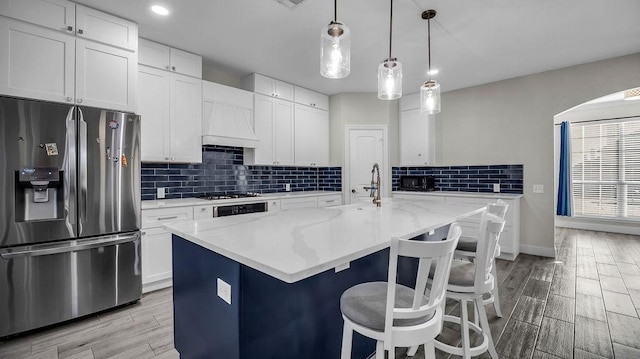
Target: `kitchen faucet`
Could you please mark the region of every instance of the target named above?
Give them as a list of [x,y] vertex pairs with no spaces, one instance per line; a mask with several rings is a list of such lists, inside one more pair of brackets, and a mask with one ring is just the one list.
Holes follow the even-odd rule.
[[[370,191],[370,197],[374,197],[372,202],[378,207],[381,207],[380,187],[381,187],[380,171],[378,163],[374,163],[371,173],[372,174],[371,183],[371,187],[362,187],[366,190]],[[374,182],[374,176],[377,171],[377,176]]]

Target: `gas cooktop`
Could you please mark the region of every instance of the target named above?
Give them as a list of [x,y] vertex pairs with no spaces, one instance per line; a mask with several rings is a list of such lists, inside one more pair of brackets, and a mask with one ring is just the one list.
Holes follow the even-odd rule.
[[245,193],[223,194],[215,193],[196,197],[200,199],[211,200],[235,199],[241,198],[245,198],[258,197],[261,195],[259,193],[249,192]]

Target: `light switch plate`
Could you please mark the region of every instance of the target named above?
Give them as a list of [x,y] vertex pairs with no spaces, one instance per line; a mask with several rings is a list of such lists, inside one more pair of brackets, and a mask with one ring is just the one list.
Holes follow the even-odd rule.
[[499,193],[500,191],[500,185],[499,183],[495,183],[494,185],[493,183],[493,192]]
[[157,198],[160,199],[164,199],[165,197],[165,188],[157,188]]
[[533,187],[533,193],[544,193],[544,186],[541,184],[534,184]]
[[231,294],[231,285],[219,278],[217,278],[217,295],[226,302],[231,305],[231,299],[232,301]]

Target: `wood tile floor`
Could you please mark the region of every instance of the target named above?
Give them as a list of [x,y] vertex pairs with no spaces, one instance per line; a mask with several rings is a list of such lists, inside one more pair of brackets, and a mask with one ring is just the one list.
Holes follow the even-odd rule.
[[[587,359],[616,358],[640,359],[640,236],[634,236],[558,228],[557,233],[557,260],[520,254],[516,261],[498,261],[498,280],[504,318],[497,318],[491,306],[487,307],[493,335],[500,357],[506,359],[551,359],[564,358]],[[145,295],[139,303],[113,311],[50,329],[0,342],[0,359],[33,359],[66,358],[75,359],[132,358],[180,358],[173,346],[173,334],[171,290],[167,289]],[[446,325],[441,336],[442,340],[451,343],[459,341],[459,328]],[[452,303],[446,307],[448,312],[459,313],[459,307]],[[396,358],[405,358],[404,350],[398,349]],[[437,351],[438,358],[449,358],[447,354]],[[425,358],[421,348],[415,358]]]

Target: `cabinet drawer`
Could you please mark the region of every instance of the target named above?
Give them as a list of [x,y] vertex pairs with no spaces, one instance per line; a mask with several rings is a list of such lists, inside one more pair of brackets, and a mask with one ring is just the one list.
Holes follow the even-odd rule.
[[396,199],[415,200],[425,201],[444,202],[446,197],[442,196],[422,195],[418,194],[400,193],[394,193],[392,197]]
[[318,206],[317,197],[307,197],[303,198],[290,198],[281,200],[281,210],[293,209],[308,208],[313,208]]
[[195,206],[193,209],[193,217],[195,220],[213,218],[213,206],[211,205],[203,205],[199,206]]
[[317,206],[320,207],[325,207],[342,205],[342,195],[328,195],[324,196],[318,196],[317,201]]
[[193,207],[179,207],[173,208],[150,209],[142,211],[142,228],[144,229],[161,227],[164,224],[182,220],[188,220],[193,219]]

